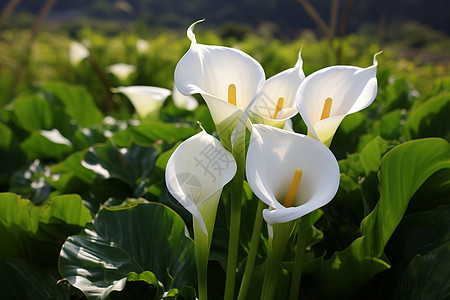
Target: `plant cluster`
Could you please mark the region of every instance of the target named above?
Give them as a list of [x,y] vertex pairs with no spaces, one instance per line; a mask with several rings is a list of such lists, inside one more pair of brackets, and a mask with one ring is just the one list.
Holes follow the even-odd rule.
[[[0,279],[0,298],[11,299],[106,299],[223,299],[286,299],[377,298],[382,297],[444,299],[450,295],[449,276],[450,153],[449,148],[450,79],[439,80],[422,95],[411,86],[417,75],[396,76],[396,70],[383,67],[383,53],[369,67],[333,66],[321,69],[325,63],[305,58],[305,77],[299,43],[290,46],[288,52],[277,40],[264,48],[256,37],[236,46],[243,50],[197,43],[192,26],[187,30],[191,45],[184,56],[185,44],[176,44],[175,49],[148,61],[153,45],[135,41],[136,62],[103,70],[105,56],[97,55],[103,51],[111,56],[114,41],[101,40],[107,48],[77,43],[71,44],[72,81],[83,80],[89,89],[65,82],[47,82],[35,88],[26,88],[0,110]],[[166,71],[152,74],[153,88],[143,82],[140,61]],[[343,53],[362,61],[361,48],[351,48],[344,44]],[[170,43],[160,38],[157,43],[166,46]],[[2,77],[2,86],[8,87],[6,77]],[[266,80],[262,64],[271,77]],[[217,42],[213,34],[205,39]],[[287,57],[298,59],[289,63]]]

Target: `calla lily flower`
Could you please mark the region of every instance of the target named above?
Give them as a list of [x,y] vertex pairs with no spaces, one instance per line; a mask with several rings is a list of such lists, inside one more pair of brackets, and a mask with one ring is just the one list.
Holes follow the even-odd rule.
[[187,110],[191,111],[195,110],[198,106],[199,104],[197,100],[192,96],[186,96],[180,93],[176,87],[177,86],[174,86],[172,92],[172,98],[174,103],[176,107]]
[[329,146],[337,128],[346,115],[362,110],[371,104],[375,98],[377,93],[377,84],[376,73],[378,65],[375,54],[372,67],[362,68],[351,66],[333,66],[322,69],[308,76],[301,84],[297,92],[295,101],[298,109],[309,130],[310,134],[324,143]]
[[107,71],[112,74],[120,80],[123,81],[127,80],[131,74],[136,72],[137,68],[133,65],[122,63],[116,63],[118,64],[114,64],[107,67]]
[[130,86],[126,87],[118,87],[111,90],[117,93],[122,93],[129,98],[135,109],[140,118],[157,118],[160,110],[163,104],[167,97],[171,94],[170,90],[164,88],[149,86]]
[[227,149],[231,149],[231,134],[239,120],[243,112],[262,87],[265,80],[265,75],[262,66],[254,59],[245,53],[239,50],[227,47],[198,44],[193,31],[196,22],[187,29],[187,35],[191,42],[190,48],[176,66],[174,79],[177,89],[184,95],[191,95],[195,93],[201,94],[207,104],[222,142]]
[[223,187],[234,177],[237,170],[237,166],[232,154],[225,149],[220,141],[203,131],[184,141],[174,152],[167,163],[165,176],[166,184],[170,193],[193,215],[195,253],[197,269],[199,299],[207,299],[207,272],[209,252],[218,204]]
[[263,88],[258,94],[251,109],[255,122],[275,126],[281,128],[284,126],[285,121],[298,113],[295,103],[295,95],[301,83],[305,78],[303,70],[302,71],[303,62],[300,51],[298,55],[298,59],[294,67],[286,70],[268,79],[264,84]]
[[293,221],[325,205],[332,200],[338,190],[340,174],[337,160],[329,149],[322,143],[314,138],[261,124],[255,124],[253,128],[247,156],[246,167],[247,180],[252,190],[260,200],[270,206],[263,211],[263,216],[267,223],[271,225]]
[[82,61],[88,57],[89,57],[90,53],[88,49],[84,45],[80,43],[75,41],[71,41],[69,47],[69,61],[72,66],[76,66],[80,64],[81,62]]
[[136,49],[138,54],[146,54],[149,50],[150,46],[149,42],[143,39],[138,39],[136,42]]
[[219,140],[207,134],[204,130],[184,141],[174,152],[167,163],[165,177],[167,186],[169,191],[178,201],[182,205],[190,212],[198,223],[202,231],[207,235],[211,236],[214,223],[217,205],[223,188],[235,175],[237,168],[235,161],[231,153],[225,149]]

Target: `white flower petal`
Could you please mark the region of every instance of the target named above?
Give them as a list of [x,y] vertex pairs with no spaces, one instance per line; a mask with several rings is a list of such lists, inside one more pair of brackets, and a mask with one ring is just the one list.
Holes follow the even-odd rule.
[[90,53],[88,49],[82,44],[78,42],[72,41],[71,43],[70,41],[69,52],[69,62],[70,62],[72,66],[76,66],[83,60],[88,57],[89,57]]
[[107,67],[106,70],[111,73],[119,79],[121,80],[125,80],[133,73],[137,70],[136,66],[128,64],[122,63],[117,63],[119,64],[114,64]]
[[176,87],[175,85],[173,88],[172,94],[172,98],[174,103],[178,108],[188,110],[190,111],[194,110],[199,106],[198,102],[194,97],[190,96],[186,96],[180,93]]
[[188,30],[188,37],[192,41],[190,49],[188,51],[179,62],[175,70],[175,85],[182,94],[187,95],[198,93],[216,98],[221,100],[227,103],[228,97],[228,88],[230,84],[236,85],[237,107],[242,110],[244,110],[264,83],[265,77],[263,68],[257,61],[245,53],[239,50],[231,48],[219,46],[209,46],[196,43],[195,36],[192,31],[193,24]]
[[[296,101],[297,107],[310,132],[317,138],[323,141],[328,139],[333,136],[338,126],[345,116],[363,109],[371,104],[376,97],[377,89],[377,78],[376,80],[377,63],[374,56],[374,64],[367,68],[362,68],[351,66],[334,66],[322,69],[310,75],[303,81],[298,90],[296,96]],[[320,120],[325,100],[330,97],[332,101],[330,116],[324,120]]]
[[155,113],[159,111],[167,97],[171,94],[170,90],[164,88],[148,86],[129,86],[127,87],[118,87],[112,90],[114,92],[118,92],[122,93],[127,96],[133,105],[138,115],[142,118]]
[[144,54],[148,52],[150,47],[150,45],[148,41],[142,39],[138,39],[136,42],[136,49],[139,55],[140,54]]
[[295,115],[298,111],[295,106],[295,96],[301,82],[306,78],[302,69],[303,63],[301,56],[301,52],[299,52],[297,61],[294,67],[277,74],[266,81],[263,87],[257,96],[251,110],[258,115],[269,120],[274,119],[275,110],[277,106],[278,100],[281,96],[284,100],[283,107],[278,113],[275,120],[285,120]]
[[[254,193],[261,200],[273,209],[264,211],[264,218],[269,224],[282,223],[297,219],[331,201],[337,191],[339,184],[339,166],[332,152],[321,142],[313,138],[265,125],[259,124],[253,126],[252,134],[247,156],[246,167],[247,180]],[[300,168],[304,172],[301,181],[293,206],[288,209],[281,204],[285,197],[295,171]]]
[[[188,37],[191,41],[191,45],[188,51],[181,59],[177,65],[175,71],[175,85],[180,92],[185,95],[191,95],[195,93],[200,93],[208,106],[212,117],[215,123],[222,142],[229,149],[231,149],[231,134],[242,115],[242,113],[249,105],[262,86],[265,80],[265,75],[262,66],[254,59],[245,53],[239,50],[231,48],[219,46],[212,46],[197,44],[193,30],[195,23],[189,27],[187,33]],[[228,103],[228,89],[231,84],[235,85],[236,89],[236,106],[232,104]]]
[[220,196],[220,192],[224,185],[230,181],[234,176],[236,172],[236,163],[231,153],[227,151],[217,139],[202,131],[185,141],[174,151],[167,164],[165,176],[167,186],[169,191],[193,216],[198,222],[202,230],[208,235],[204,219],[209,216],[202,216],[203,212],[201,213],[203,206],[210,206],[205,201],[218,201]]

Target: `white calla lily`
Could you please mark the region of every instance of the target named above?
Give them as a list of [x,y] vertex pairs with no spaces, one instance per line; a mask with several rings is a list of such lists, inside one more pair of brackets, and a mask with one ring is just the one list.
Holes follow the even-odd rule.
[[172,98],[174,103],[176,107],[187,110],[191,111],[195,110],[198,106],[199,104],[197,100],[192,96],[186,96],[180,93],[176,87],[177,86],[174,86],[172,92]]
[[148,41],[143,39],[137,39],[136,43],[136,47],[137,53],[142,55],[147,53],[149,51],[150,47],[150,45]]
[[261,123],[278,127],[283,127],[285,121],[298,113],[295,103],[295,95],[301,83],[305,78],[305,76],[302,68],[303,62],[300,51],[298,55],[298,59],[294,67],[277,74],[267,80],[258,94],[251,109],[253,113],[253,117],[256,123]]
[[210,236],[212,233],[217,205],[223,188],[234,176],[237,168],[236,163],[231,153],[225,149],[219,140],[203,131],[186,140],[174,151],[167,164],[165,176],[167,186],[169,191],[178,201],[182,205],[190,212],[198,223],[201,229],[205,234]]
[[[261,124],[257,124],[253,126],[252,134],[247,156],[246,167],[247,180],[254,193],[260,200],[269,205],[269,209],[264,210],[263,216],[267,223],[271,225],[279,223],[285,223],[299,218],[325,205],[332,200],[338,189],[340,176],[338,163],[331,151],[322,143],[314,138]],[[284,202],[294,175],[297,169],[301,169],[302,173],[301,180],[295,191],[292,205],[288,208]]]
[[175,85],[180,92],[185,95],[191,95],[198,92],[205,99],[222,141],[227,148],[231,149],[230,136],[243,112],[262,87],[265,80],[265,75],[262,66],[254,59],[245,53],[239,50],[227,47],[198,44],[193,31],[196,22],[187,29],[187,35],[191,42],[191,47],[178,63],[175,70]]
[[199,299],[207,299],[207,275],[208,259],[218,204],[223,188],[235,175],[237,168],[233,155],[224,148],[220,141],[203,131],[184,141],[174,152],[166,165],[165,179],[168,190],[182,206],[183,206],[193,215],[194,241],[197,270]]
[[136,66],[128,64],[122,63],[118,63],[109,66],[105,69],[112,74],[120,80],[123,81],[127,80],[131,74],[135,73],[137,70]]
[[148,86],[128,86],[126,87],[119,87],[112,89],[113,92],[120,93],[124,94],[130,101],[133,105],[138,115],[142,118],[157,118],[159,112],[164,102],[169,95],[171,95],[171,91],[168,89],[158,87]]
[[80,43],[75,41],[71,41],[69,47],[69,61],[72,66],[76,66],[80,64],[81,62],[82,61],[88,57],[89,57],[90,53],[86,46]]
[[329,146],[334,135],[339,125],[346,115],[362,110],[371,104],[375,98],[377,93],[377,84],[376,73],[378,64],[376,60],[377,53],[374,57],[372,66],[365,68],[361,68],[353,66],[334,66],[325,68],[315,72],[310,75],[303,81],[298,90],[296,96],[296,104],[301,116],[306,124],[311,135],[318,139]]

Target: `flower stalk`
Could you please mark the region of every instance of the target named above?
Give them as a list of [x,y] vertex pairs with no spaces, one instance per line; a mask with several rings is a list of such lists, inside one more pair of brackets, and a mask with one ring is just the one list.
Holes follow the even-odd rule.
[[245,300],[247,295],[250,284],[252,278],[254,266],[258,250],[262,225],[263,221],[262,212],[266,206],[263,201],[258,201],[258,205],[256,211],[255,219],[252,234],[247,261],[244,272],[237,300]]
[[306,250],[306,244],[308,237],[308,233],[310,226],[310,213],[300,219],[299,223],[299,227],[297,237],[297,244],[295,250],[295,255],[293,267],[292,272],[292,276],[289,296],[289,300],[294,300],[298,299],[298,295],[300,287],[303,268],[304,257]]
[[245,164],[245,152],[237,151],[233,151],[233,153],[237,166],[236,174],[230,183],[231,191],[231,203],[230,226],[230,231],[228,249],[228,254],[226,276],[225,291],[224,300],[230,300],[234,298],[234,294],[236,278],[236,269],[238,256],[239,238],[240,227],[241,209]]
[[295,220],[290,222],[274,224],[274,226],[268,225],[269,234],[268,253],[268,257],[266,262],[266,266],[261,296],[261,300],[273,300],[275,294],[278,281],[281,271],[281,264],[290,235],[296,222]]

